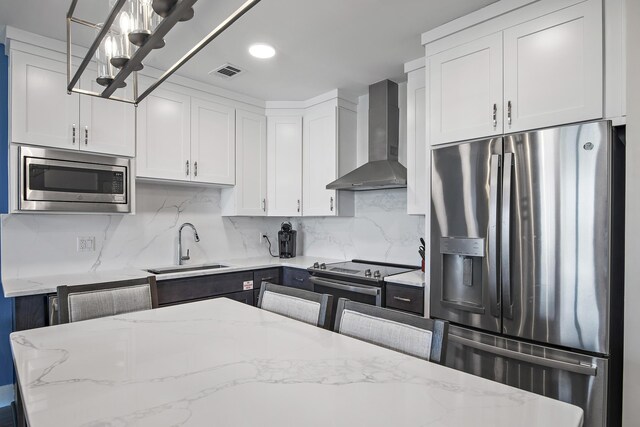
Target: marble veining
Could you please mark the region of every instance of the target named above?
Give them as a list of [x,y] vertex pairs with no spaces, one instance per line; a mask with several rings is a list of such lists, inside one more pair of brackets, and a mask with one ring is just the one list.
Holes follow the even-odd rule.
[[576,407],[375,346],[226,299],[218,299],[76,323],[12,333],[11,344],[31,426],[146,426],[259,425],[484,426],[534,426],[560,425],[574,427],[582,424],[582,410]]
[[409,286],[425,287],[425,273],[420,270],[414,270],[408,272],[390,276],[385,277],[383,281],[387,282],[401,284]]
[[[190,249],[191,264],[203,264],[231,258],[268,256],[266,244],[260,242],[259,234],[265,232],[269,235],[276,253],[276,235],[284,218],[258,217],[221,217],[220,190],[215,188],[142,182],[137,182],[136,215],[115,215],[15,214],[2,216],[2,280],[54,275],[98,272],[175,265],[177,258],[177,228],[184,222],[192,222],[198,229],[202,241],[195,243],[189,233],[184,234],[184,250]],[[349,218],[288,218],[298,231],[298,254],[322,258],[343,259],[359,258],[419,265],[420,260],[417,252],[418,238],[424,235],[424,217],[406,215],[406,190],[399,189],[356,193],[356,216]],[[78,236],[95,236],[96,248],[94,252],[76,252]]]

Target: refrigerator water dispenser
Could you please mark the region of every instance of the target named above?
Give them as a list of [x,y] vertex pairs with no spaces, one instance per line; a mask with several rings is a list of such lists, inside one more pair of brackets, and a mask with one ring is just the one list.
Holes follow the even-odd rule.
[[451,306],[464,310],[475,312],[484,312],[482,289],[482,269],[485,253],[484,238],[466,238],[444,237],[440,241],[440,251],[442,258],[442,270],[441,274],[442,282],[442,303]]

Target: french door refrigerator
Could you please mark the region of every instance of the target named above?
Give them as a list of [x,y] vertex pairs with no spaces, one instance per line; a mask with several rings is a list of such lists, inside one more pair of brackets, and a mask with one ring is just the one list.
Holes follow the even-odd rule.
[[430,316],[451,321],[447,361],[448,366],[523,389],[575,404],[585,410],[585,427],[619,426],[621,407],[621,374],[624,244],[624,129],[614,129],[609,121],[599,121],[465,142],[433,148],[432,167]]

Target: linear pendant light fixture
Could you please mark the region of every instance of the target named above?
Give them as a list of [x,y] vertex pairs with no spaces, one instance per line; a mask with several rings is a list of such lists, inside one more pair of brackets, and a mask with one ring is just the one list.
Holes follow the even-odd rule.
[[[67,16],[67,91],[130,103],[137,105],[176,71],[253,7],[262,0],[248,0],[215,28],[168,69],[142,93],[138,94],[137,72],[143,69],[143,60],[153,49],[162,49],[165,45],[164,38],[175,25],[193,18],[195,14],[193,7],[197,0],[109,0],[111,10],[103,23],[93,23],[73,16],[79,0],[72,0]],[[75,73],[72,75],[71,28],[72,22],[92,28],[96,31],[96,36]],[[97,64],[97,75],[94,80],[104,88],[100,93],[76,87],[87,67],[94,58]],[[127,80],[133,73],[133,99],[114,96],[115,91],[127,86]]]

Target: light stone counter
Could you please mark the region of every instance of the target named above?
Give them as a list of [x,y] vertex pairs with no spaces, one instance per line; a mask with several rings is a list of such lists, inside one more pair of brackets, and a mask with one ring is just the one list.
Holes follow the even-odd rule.
[[577,407],[398,353],[223,298],[117,316],[19,332],[11,334],[11,344],[30,427],[131,425],[142,426],[278,426],[282,425],[331,426],[543,427],[554,426],[577,427],[582,425],[583,411]]
[[[3,277],[2,284],[4,296],[8,298],[40,294],[55,293],[58,285],[78,285],[122,280],[146,277],[152,274],[142,269],[129,269],[109,271],[99,271],[86,273],[41,276],[13,279]],[[317,262],[323,263],[339,262],[343,260],[303,256],[287,259],[282,258],[270,257],[258,257],[223,260],[216,262],[227,267],[215,269],[179,272],[175,273],[156,275],[157,280],[165,280],[188,277],[192,277],[258,269],[273,267],[288,267],[305,269]]]
[[425,287],[425,273],[420,270],[414,270],[408,272],[390,276],[385,277],[385,282],[402,284],[408,286]]

